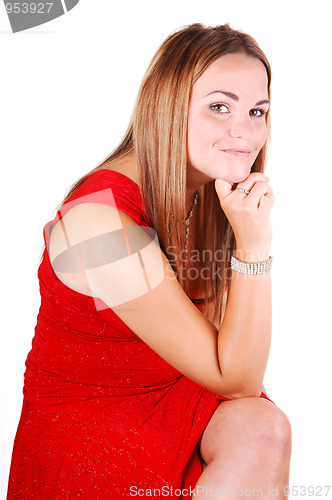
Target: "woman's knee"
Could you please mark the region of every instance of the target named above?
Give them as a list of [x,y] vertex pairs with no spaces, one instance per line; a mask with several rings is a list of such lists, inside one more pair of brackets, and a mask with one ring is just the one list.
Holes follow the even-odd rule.
[[276,445],[283,446],[289,446],[291,442],[291,426],[288,418],[284,412],[279,408],[275,405],[274,410],[272,417],[267,416],[268,419],[271,418],[271,423],[266,425],[268,426],[267,433],[272,438]]
[[270,402],[261,398],[243,398],[221,403],[211,418],[202,436],[200,447],[202,455],[205,461],[209,461],[217,455],[224,453],[227,449],[244,446],[254,448],[261,447],[265,449],[265,453],[269,450],[274,455],[278,454],[283,455],[290,453],[291,445],[291,428],[290,423],[285,413],[276,406]]
[[284,412],[279,408],[271,403],[267,402],[267,407],[263,407],[258,418],[261,429],[258,433],[261,437],[266,448],[265,453],[269,452],[269,455],[276,461],[278,457],[283,460],[290,457],[291,449],[291,426],[288,418]]

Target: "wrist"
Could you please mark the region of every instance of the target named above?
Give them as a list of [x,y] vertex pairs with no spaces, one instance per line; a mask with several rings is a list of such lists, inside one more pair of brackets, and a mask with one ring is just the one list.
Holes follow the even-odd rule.
[[239,260],[243,262],[252,263],[259,262],[263,262],[269,259],[270,255],[270,252],[269,247],[261,248],[253,248],[249,249],[238,247],[236,247],[235,254],[234,256]]
[[231,258],[231,269],[241,274],[252,275],[258,275],[265,274],[270,272],[272,267],[273,258],[270,255],[270,258],[264,261],[257,262],[251,263],[242,261],[233,256]]

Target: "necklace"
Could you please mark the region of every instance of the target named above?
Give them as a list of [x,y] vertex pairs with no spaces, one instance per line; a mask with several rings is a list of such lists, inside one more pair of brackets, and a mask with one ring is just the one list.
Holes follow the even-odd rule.
[[189,227],[190,219],[192,216],[195,206],[196,205],[198,200],[199,188],[196,191],[192,206],[187,218],[184,220],[185,226],[186,224],[185,243],[185,262],[187,262],[188,258],[188,251],[189,231]]
[[[183,224],[184,222],[186,227],[185,232],[185,246],[184,250],[185,254],[185,262],[187,262],[188,258],[188,252],[189,232],[189,227],[190,219],[192,216],[194,209],[195,205],[196,205],[198,200],[199,188],[198,188],[195,193],[191,209],[190,210],[187,218],[182,220]],[[172,212],[169,213],[173,216]]]
[[[188,253],[189,233],[189,226],[190,220],[194,210],[196,204],[197,204],[199,189],[199,187],[196,191],[193,201],[192,205],[187,218],[182,220],[186,226],[186,240],[184,248],[185,258],[185,262],[187,262],[188,258]],[[170,212],[171,216],[172,215],[174,213]]]

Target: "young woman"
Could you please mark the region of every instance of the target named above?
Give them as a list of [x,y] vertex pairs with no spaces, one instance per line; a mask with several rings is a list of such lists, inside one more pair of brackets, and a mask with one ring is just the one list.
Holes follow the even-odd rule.
[[144,78],[127,134],[112,156],[73,185],[56,216],[43,228],[46,246],[39,270],[41,301],[32,349],[27,357],[22,415],[15,440],[7,498],[67,499],[71,498],[102,499],[140,496],[156,498],[163,496],[191,497],[259,495],[266,499],[272,496],[285,498],[284,488],[288,483],[290,455],[290,427],[286,415],[265,395],[263,380],[269,354],[271,333],[270,212],[275,199],[267,177],[263,174],[269,127],[270,67],[266,57],[252,38],[225,25],[209,29],[197,23],[173,33],[159,48]]

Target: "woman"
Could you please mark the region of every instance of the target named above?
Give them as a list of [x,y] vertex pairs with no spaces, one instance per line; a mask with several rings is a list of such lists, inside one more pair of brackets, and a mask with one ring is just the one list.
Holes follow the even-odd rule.
[[264,394],[263,381],[270,347],[271,327],[271,303],[270,258],[271,226],[269,218],[274,199],[268,178],[263,174],[269,123],[270,65],[254,39],[225,25],[209,29],[197,23],[172,34],[157,51],[143,81],[129,129],[121,144],[110,157],[76,183],[66,197],[56,217],[44,227],[46,248],[38,271],[42,298],[32,348],[27,358],[22,415],[15,440],[7,498],[111,498],[141,496],[156,498],[162,496],[203,497],[217,495],[240,496],[258,493],[262,498],[283,497],[289,474],[290,450],[290,427],[286,415]]

